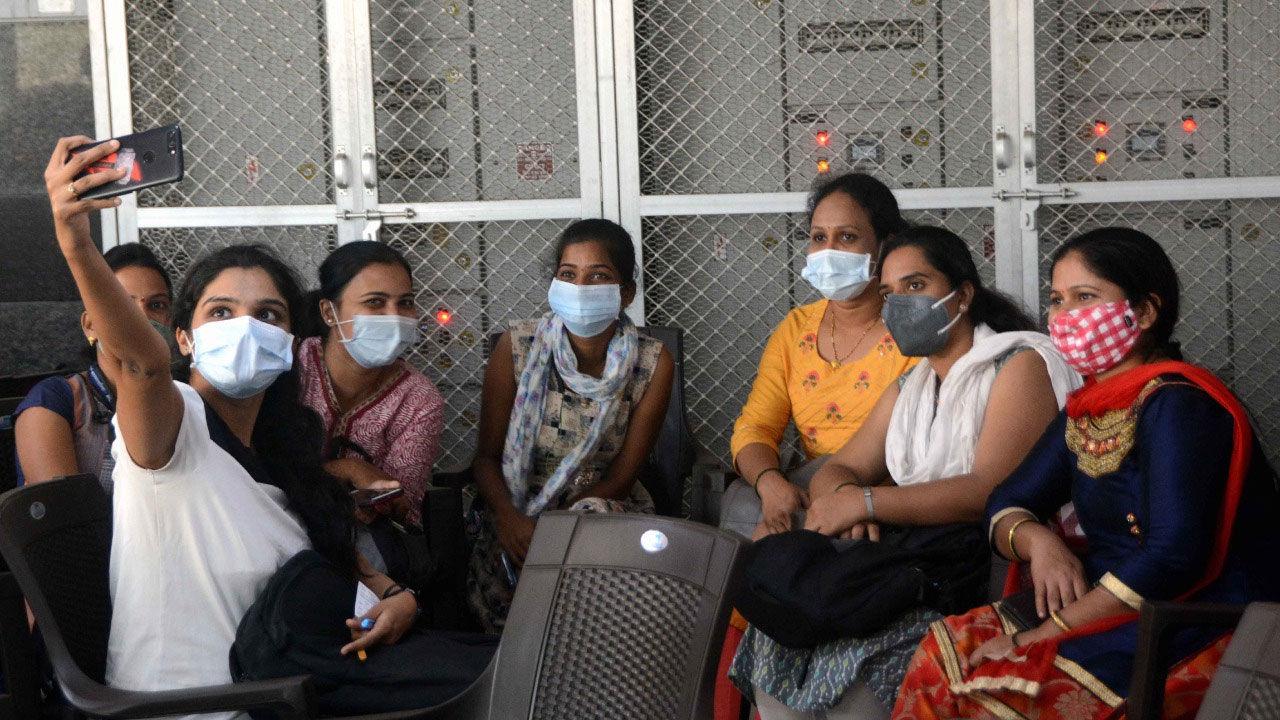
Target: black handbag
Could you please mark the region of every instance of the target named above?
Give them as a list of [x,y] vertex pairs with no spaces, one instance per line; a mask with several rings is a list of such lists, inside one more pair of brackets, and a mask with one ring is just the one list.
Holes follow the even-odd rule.
[[354,655],[342,656],[338,651],[352,639],[345,622],[353,613],[356,580],[345,576],[317,552],[308,549],[294,556],[274,575],[241,620],[229,658],[231,676],[236,683],[301,675],[312,676],[320,711],[326,715],[350,715],[422,708],[436,705],[458,695],[483,673],[498,646],[498,636],[414,628],[394,645],[371,647],[364,662]]
[[926,606],[947,615],[962,612],[983,603],[989,574],[990,552],[984,532],[974,523],[924,527],[883,527],[881,541],[841,541],[805,529],[764,537],[746,551],[745,578],[734,605],[751,624],[781,644],[795,648],[807,648],[849,637],[866,637],[878,632],[907,610]]

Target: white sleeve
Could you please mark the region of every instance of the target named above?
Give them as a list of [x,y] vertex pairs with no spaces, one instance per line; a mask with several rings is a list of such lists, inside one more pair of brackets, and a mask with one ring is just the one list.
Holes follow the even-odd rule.
[[200,457],[210,441],[205,416],[205,407],[203,401],[195,390],[188,385],[175,381],[174,385],[178,390],[184,406],[179,431],[171,458],[163,467],[156,469],[143,468],[136,464],[127,451],[118,423],[118,416],[112,419],[115,435],[111,451],[115,461],[113,480],[117,483],[134,481],[160,483],[187,476],[201,466]]

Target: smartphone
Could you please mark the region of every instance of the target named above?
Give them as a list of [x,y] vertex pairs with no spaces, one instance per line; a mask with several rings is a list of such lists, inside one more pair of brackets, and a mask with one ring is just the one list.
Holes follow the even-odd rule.
[[395,488],[388,490],[376,490],[360,489],[352,490],[350,493],[358,507],[370,507],[384,501],[398,497],[403,494],[403,488]]
[[[119,169],[126,170],[125,176],[116,181],[95,187],[83,193],[80,197],[86,199],[104,199],[163,184],[176,182],[182,179],[184,174],[184,164],[181,131],[179,126],[175,124],[117,138],[120,144],[119,149],[89,166],[79,177]],[[106,141],[104,140],[71,149],[73,155],[81,153]]]

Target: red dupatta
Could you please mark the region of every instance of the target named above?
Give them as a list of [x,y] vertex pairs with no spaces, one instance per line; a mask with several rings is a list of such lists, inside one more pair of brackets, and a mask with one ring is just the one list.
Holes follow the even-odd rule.
[[[1209,370],[1180,361],[1164,361],[1142,365],[1101,382],[1088,377],[1084,386],[1069,397],[1066,410],[1069,418],[1100,415],[1107,412],[1131,407],[1149,382],[1162,375],[1178,374],[1205,392],[1229,412],[1233,420],[1233,447],[1217,533],[1204,575],[1189,589],[1175,599],[1182,600],[1189,598],[1217,579],[1224,568],[1237,510],[1253,450],[1253,433],[1246,411],[1228,387]],[[1061,642],[1075,638],[1108,631],[1136,619],[1138,613],[1124,613],[1091,622],[1051,639],[1026,646],[1015,651],[1013,659],[988,661],[970,673],[965,684],[975,681],[974,686],[990,689],[1003,677],[1021,678],[1023,683],[1014,682],[1007,689],[1026,692],[1045,679]],[[1018,587],[1020,565],[1015,563],[1010,568],[1005,587],[1006,595]]]

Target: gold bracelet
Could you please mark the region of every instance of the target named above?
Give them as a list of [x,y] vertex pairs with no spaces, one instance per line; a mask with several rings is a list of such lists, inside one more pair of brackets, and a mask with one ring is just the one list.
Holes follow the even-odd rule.
[[1059,614],[1058,611],[1050,611],[1050,617],[1053,623],[1061,630],[1065,633],[1069,632],[1072,630],[1071,626],[1064,621]]
[[1014,542],[1015,532],[1022,524],[1033,521],[1033,518],[1027,517],[1019,520],[1014,523],[1009,530],[1007,538],[1008,546],[1010,551],[1011,559],[1017,562],[1026,562],[1026,559],[1021,556],[1017,551]]

